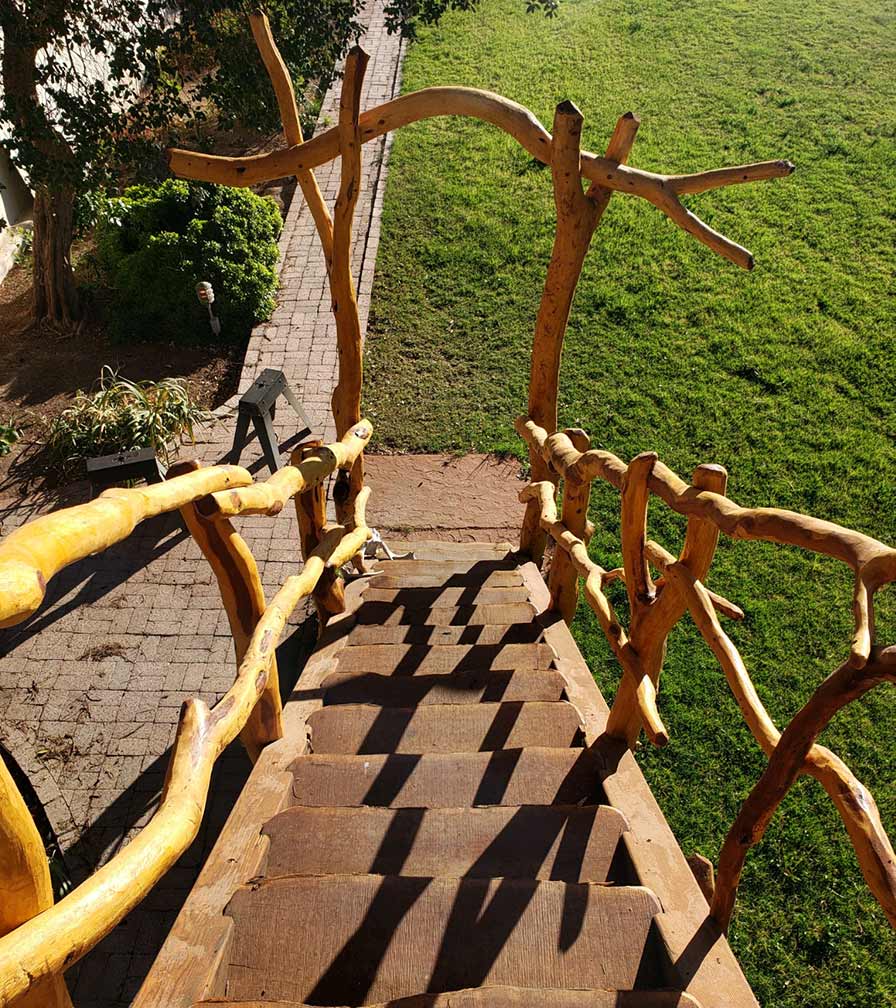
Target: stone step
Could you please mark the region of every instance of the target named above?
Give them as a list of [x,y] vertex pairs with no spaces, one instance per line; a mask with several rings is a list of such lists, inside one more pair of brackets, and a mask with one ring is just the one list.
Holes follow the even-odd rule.
[[226,992],[231,999],[289,999],[311,1003],[356,1005],[410,996],[423,990],[434,994],[474,986],[515,984],[528,987],[607,989],[630,989],[653,965],[657,951],[649,941],[651,921],[662,910],[656,898],[647,888],[515,879],[441,879],[370,875],[343,875],[319,877],[290,877],[259,881],[236,891],[226,910],[234,922]]
[[383,644],[348,646],[339,654],[337,668],[340,673],[358,672],[400,676],[423,674],[446,674],[467,670],[480,670],[511,671],[517,669],[550,669],[555,656],[549,645],[541,643],[517,644],[470,645],[412,644]]
[[599,772],[602,764],[597,756],[583,749],[530,747],[518,750],[507,749],[490,752],[440,754],[338,755],[302,755],[293,764],[293,804],[315,806],[439,807],[599,804],[604,801]]
[[432,705],[406,708],[383,707],[366,704],[327,706],[312,713],[307,720],[312,752],[316,754],[448,753],[485,752],[534,746],[560,747],[582,745],[584,739],[578,712],[568,701]]
[[441,675],[392,676],[372,674],[331,674],[321,684],[324,705],[362,703],[390,707],[413,707],[419,704],[473,704],[482,702],[553,701],[564,699],[566,680],[556,671],[488,671],[459,672],[449,676]]
[[625,817],[609,806],[525,806],[514,808],[497,806],[488,808],[288,808],[269,821],[263,831],[270,839],[265,878],[293,875],[368,874],[466,878],[514,877],[569,882],[606,882],[620,837],[628,828]]

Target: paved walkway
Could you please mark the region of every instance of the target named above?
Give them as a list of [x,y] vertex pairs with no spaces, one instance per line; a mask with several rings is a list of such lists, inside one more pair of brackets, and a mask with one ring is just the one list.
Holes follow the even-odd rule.
[[[190,695],[214,704],[233,682],[234,662],[228,625],[210,569],[175,517],[166,516],[143,524],[128,540],[61,573],[51,584],[45,605],[27,625],[0,632],[0,739],[31,778],[64,850],[66,863],[76,882],[110,857],[154,813],[181,704]],[[275,316],[253,333],[244,363],[240,394],[264,367],[282,368],[305,405],[315,431],[332,438],[329,398],[336,379],[337,353],[324,262],[308,211],[298,191],[286,217],[282,240],[281,292]],[[144,904],[127,919],[69,976],[75,1004],[84,1008],[130,1003],[248,772],[248,761],[236,746],[220,762],[210,789],[213,799],[200,838]],[[364,184],[357,208],[354,259],[362,325],[367,327],[388,152],[387,138],[364,146]],[[240,524],[258,562],[269,598],[298,561],[298,534],[294,515],[287,509],[275,519],[254,517]],[[371,56],[362,99],[362,109],[391,99],[399,91],[402,43],[383,28],[382,0],[371,0],[366,13],[367,33],[362,43]],[[235,401],[222,411],[225,420],[196,447],[196,458],[213,463],[230,448]],[[338,190],[339,161],[317,170],[323,194],[332,202]],[[294,656],[303,646],[300,628],[281,647],[281,668],[296,673]],[[285,403],[278,410],[278,430],[286,451],[296,420]],[[265,477],[257,442],[249,442],[241,462]],[[339,82],[323,102],[321,122],[336,120]]]

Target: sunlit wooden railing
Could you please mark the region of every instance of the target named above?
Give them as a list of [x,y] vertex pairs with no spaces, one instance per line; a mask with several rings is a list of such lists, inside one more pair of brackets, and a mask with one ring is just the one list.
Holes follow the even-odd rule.
[[[0,792],[6,812],[0,824],[0,875],[15,897],[0,914],[0,942],[0,1003],[59,1008],[70,1003],[61,974],[107,933],[143,896],[189,845],[199,828],[214,760],[238,732],[252,758],[283,732],[274,647],[299,599],[312,595],[322,622],[345,608],[339,566],[354,561],[368,537],[362,455],[372,432],[361,416],[362,338],[351,265],[353,214],[361,188],[361,145],[400,127],[432,116],[467,115],[501,128],[550,169],[558,224],[533,335],[528,409],[516,428],[529,444],[532,483],[520,495],[526,504],[519,550],[540,563],[548,536],[557,544],[549,579],[552,608],[570,622],[576,610],[580,577],[584,593],[624,671],[606,731],[633,746],[642,726],[653,743],[664,745],[669,736],[657,707],[657,687],[669,632],[688,610],[722,666],[750,729],[769,758],[768,768],[745,803],[722,849],[711,913],[727,928],[744,856],[761,835],[784,794],[800,772],[815,776],[831,795],[850,834],[867,882],[896,925],[896,865],[873,799],[845,765],[814,739],[841,706],[896,672],[896,649],[874,647],[873,592],[896,578],[896,550],[848,529],[789,511],[742,508],[724,496],[727,474],[720,466],[700,466],[689,486],[648,452],[626,464],[609,453],[592,450],[584,431],[558,431],[558,382],[563,339],[580,272],[594,232],[614,192],[642,197],[713,251],[747,270],[754,264],[747,249],[709,227],[681,202],[682,197],[734,184],[780,178],[794,171],[788,160],[774,160],[686,175],[658,174],[627,165],[640,122],[631,112],[618,119],[603,157],[579,150],[583,116],[569,101],[556,106],[552,136],[529,110],[497,94],[465,87],[430,87],[362,112],[359,105],[368,56],[355,47],[346,58],[337,125],[303,143],[291,80],[262,13],[249,19],[280,110],[287,147],[262,155],[233,158],[180,150],[169,151],[170,168],[182,177],[243,187],[294,174],[314,220],[325,260],[336,327],[339,373],[331,401],[338,442],[300,446],[288,466],[259,484],[241,467],[182,465],[161,487],[107,491],[96,501],[35,520],[0,542],[0,627],[24,621],[40,607],[49,579],[63,567],[121,540],[147,517],[178,509],[214,571],[233,632],[238,670],[234,685],[214,708],[190,699],[183,706],[161,806],[149,825],[117,856],[54,907],[39,836],[15,787],[0,770]],[[703,585],[720,535],[797,545],[839,558],[855,571],[855,630],[849,660],[821,686],[781,734],[768,716],[718,615],[741,618],[741,610]],[[255,559],[229,519],[243,514],[276,515],[290,499],[295,500],[304,566],[266,606]],[[604,570],[589,555],[588,502],[592,480],[601,478],[621,490],[623,568]],[[684,549],[677,558],[646,536],[646,510],[651,493],[689,519]],[[332,212],[324,201],[312,169],[340,156],[340,187]],[[617,618],[603,588],[614,579],[625,580],[632,614],[626,629]],[[333,472],[337,524],[327,523],[324,481]],[[564,500],[558,516],[556,494],[562,479]]]
[[[334,445],[306,444],[295,452],[290,463],[264,483],[253,483],[248,471],[234,466],[198,467],[197,463],[179,464],[165,483],[144,488],[107,490],[95,501],[46,515],[20,528],[0,543],[0,616],[5,627],[24,621],[38,609],[49,579],[62,568],[124,539],[141,520],[178,509],[215,573],[233,632],[238,669],[234,684],[212,709],[196,698],[183,702],[159,809],[146,827],[118,854],[54,906],[41,838],[6,769],[0,770],[0,880],[8,896],[0,922],[0,1004],[63,1006],[71,1004],[61,976],[135,907],[194,841],[203,817],[213,765],[223,750],[239,733],[252,759],[282,734],[280,697],[275,650],[287,621],[301,599],[313,595],[324,619],[343,608],[338,569],[356,558],[371,534],[366,521],[367,487],[354,498],[351,519],[338,525],[326,522],[325,481],[332,473],[351,468],[371,437],[371,426],[362,420]],[[231,525],[229,517],[245,514],[275,514],[293,497],[300,523],[304,564],[300,573],[287,578],[271,602],[266,605],[257,566],[242,536]]]
[[[727,931],[746,853],[760,839],[783,797],[801,773],[815,777],[830,795],[848,831],[866,881],[892,923],[896,927],[896,857],[872,796],[841,759],[815,741],[837,711],[881,682],[896,682],[896,646],[880,648],[874,644],[874,592],[896,579],[896,550],[868,536],[811,516],[774,508],[743,508],[724,495],[727,473],[719,466],[700,466],[689,485],[648,451],[627,464],[610,452],[589,448],[583,431],[573,430],[550,434],[525,416],[516,421],[516,430],[563,484],[562,510],[558,518],[555,483],[547,480],[531,483],[519,494],[530,520],[557,544],[549,579],[552,608],[570,622],[575,612],[579,577],[584,578],[583,592],[624,672],[607,724],[607,733],[634,745],[642,726],[652,743],[665,746],[669,736],[657,709],[656,692],[670,631],[687,611],[719,662],[751,732],[769,759],[768,768],[754,787],[727,836],[720,855],[711,908],[715,920]],[[840,559],[854,570],[854,631],[848,660],[823,682],[783,732],[779,732],[758,696],[740,654],[719,621],[719,613],[737,620],[743,615],[737,606],[708,590],[704,584],[720,535],[792,545]],[[606,571],[590,557],[585,540],[590,484],[598,478],[620,490],[622,568]],[[647,536],[647,507],[651,495],[688,519],[683,551],[678,558]],[[603,589],[616,578],[625,582],[629,605],[629,627],[624,629]],[[654,584],[651,566],[663,576]]]

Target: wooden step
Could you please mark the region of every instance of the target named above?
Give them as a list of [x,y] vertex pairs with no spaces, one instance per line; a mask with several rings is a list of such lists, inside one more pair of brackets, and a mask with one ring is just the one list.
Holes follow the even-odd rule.
[[599,775],[600,759],[587,750],[531,747],[519,750],[499,750],[495,752],[416,755],[402,754],[358,756],[346,755],[304,755],[293,763],[293,804],[316,806],[374,806],[434,808],[503,805],[601,804],[604,800]]
[[348,637],[347,646],[378,645],[384,644],[483,645],[526,643],[536,643],[543,637],[543,626],[534,621],[507,625],[436,626],[430,625],[401,625],[383,626],[361,625],[353,627]]
[[440,579],[440,583],[454,575],[487,576],[492,572],[503,571],[519,571],[520,557],[505,556],[500,558],[480,559],[463,558],[436,560],[377,560],[374,573],[395,577],[423,575]]
[[548,645],[536,643],[495,645],[386,644],[364,645],[345,647],[339,655],[337,668],[340,673],[357,672],[404,676],[423,674],[445,674],[467,670],[483,670],[548,669],[552,667],[554,653]]
[[[632,991],[539,989],[502,986],[491,986],[483,988],[469,989],[437,995],[421,994],[368,1006],[364,1008],[701,1008],[698,1001],[686,993],[670,990],[638,990]],[[214,1005],[224,1008],[313,1008],[309,1005],[282,1001],[238,1001],[216,999],[199,1002],[196,1007]]]
[[271,838],[265,878],[293,875],[359,874],[397,874],[425,877],[512,877],[570,882],[606,882],[621,834],[629,827],[620,812],[608,806],[525,806],[514,808],[498,807],[437,809],[329,808],[291,807],[267,822],[262,832]]
[[504,588],[482,588],[475,584],[467,587],[403,588],[379,588],[372,586],[366,589],[363,596],[364,603],[387,602],[395,606],[403,606],[409,608],[439,608],[475,605],[506,604],[524,602],[528,601],[528,590],[525,586]]
[[509,543],[464,542],[452,542],[444,540],[409,541],[405,542],[387,536],[390,547],[395,553],[413,552],[415,559],[402,561],[378,561],[384,566],[388,563],[422,563],[428,566],[434,563],[446,562],[469,565],[473,563],[506,563],[511,566],[517,566],[526,559],[515,552]]
[[312,713],[307,720],[312,752],[346,754],[487,752],[538,745],[550,747],[581,746],[584,740],[579,714],[568,701],[551,702],[519,702],[441,705],[432,704],[406,708],[383,707],[365,704],[327,706]]
[[417,588],[433,589],[442,588],[465,588],[476,587],[485,588],[518,587],[523,585],[522,576],[518,569],[499,569],[460,571],[437,573],[432,573],[428,565],[420,563],[418,571],[413,572],[393,574],[385,572],[371,574],[370,581],[371,586],[380,589]]
[[566,682],[556,670],[534,671],[486,671],[459,672],[452,675],[416,675],[408,677],[367,674],[331,674],[321,684],[324,705],[361,703],[392,707],[413,707],[419,704],[465,704],[485,702],[540,701],[556,701],[564,698]]
[[534,606],[527,602],[496,604],[463,605],[456,607],[421,608],[414,606],[395,605],[391,603],[365,601],[355,613],[355,622],[360,625],[392,626],[398,624],[417,624],[439,626],[459,626],[493,624],[531,624],[536,614]]
[[363,876],[293,877],[261,881],[236,891],[226,911],[234,920],[226,994],[233,999],[292,999],[317,1004],[361,1004],[409,996],[424,990],[434,993],[490,984],[514,984],[533,987],[631,989],[645,972],[654,972],[655,948],[647,946],[651,922],[662,907],[647,888],[506,879],[441,879],[367,875]]

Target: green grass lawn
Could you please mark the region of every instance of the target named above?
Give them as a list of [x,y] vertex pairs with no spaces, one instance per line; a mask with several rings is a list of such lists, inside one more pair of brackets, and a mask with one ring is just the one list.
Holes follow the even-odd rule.
[[[753,250],[758,266],[749,274],[716,257],[643,201],[616,194],[593,243],[572,312],[561,375],[560,424],[585,427],[596,444],[627,458],[651,448],[686,477],[698,462],[722,462],[731,472],[730,494],[745,505],[771,504],[812,512],[896,543],[896,357],[893,347],[896,132],[896,11],[885,0],[698,0],[690,5],[659,0],[563,0],[556,19],[523,14],[523,0],[485,0],[477,13],[452,14],[411,48],[405,67],[404,90],[445,82],[495,89],[529,106],[549,128],[556,102],[569,97],[585,113],[584,147],[602,153],[617,116],[631,108],[643,118],[631,163],[652,170],[682,172],[784,156],[797,164],[794,177],[685,198],[708,223]],[[403,450],[524,452],[511,424],[525,406],[531,335],[552,240],[554,217],[549,173],[500,131],[473,121],[439,118],[401,130],[392,153],[367,355],[366,403],[381,445]],[[896,940],[864,884],[841,822],[819,785],[803,779],[781,808],[764,842],[749,858],[730,938],[758,997],[768,1007],[896,1005]],[[722,542],[710,584],[745,608],[746,621],[729,628],[770,711],[781,725],[847,653],[851,630],[849,572],[824,558],[760,544]],[[643,750],[641,764],[685,852],[699,851],[714,859],[742,800],[764,765],[709,651],[686,620],[671,637],[660,705],[673,739],[666,751]],[[824,737],[876,794],[885,824],[896,834],[894,690],[887,686],[843,713]],[[600,488],[592,498],[593,553],[607,568],[619,563],[617,498]],[[614,694],[619,674],[593,618],[580,609],[574,632],[607,698]],[[674,550],[681,542],[682,523],[653,504],[650,531]],[[879,599],[881,639],[896,640],[893,592]]]

